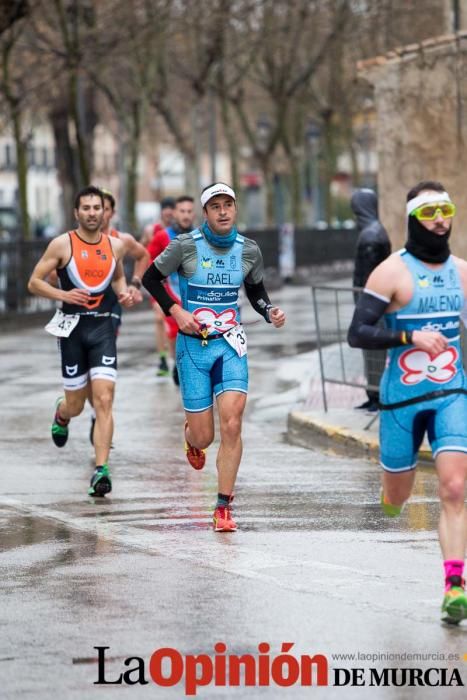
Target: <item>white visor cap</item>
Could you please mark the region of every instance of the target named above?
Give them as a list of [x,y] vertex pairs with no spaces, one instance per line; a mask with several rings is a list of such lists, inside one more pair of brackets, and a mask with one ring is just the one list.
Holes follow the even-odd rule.
[[202,207],[204,208],[208,201],[215,196],[220,195],[227,195],[231,197],[236,201],[236,196],[234,190],[226,184],[222,183],[216,183],[207,189],[202,193],[200,198]]

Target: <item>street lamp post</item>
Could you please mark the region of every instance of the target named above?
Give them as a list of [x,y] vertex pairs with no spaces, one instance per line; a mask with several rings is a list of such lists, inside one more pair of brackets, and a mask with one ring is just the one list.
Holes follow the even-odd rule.
[[272,184],[269,180],[270,176],[269,169],[269,160],[266,156],[268,147],[268,142],[271,134],[272,124],[268,116],[263,113],[258,116],[256,123],[256,137],[257,149],[260,155],[260,164],[263,176],[265,191],[266,219],[268,223],[275,218]]
[[308,123],[305,134],[309,148],[310,160],[309,158],[310,168],[310,178],[312,206],[312,222],[315,226],[321,218],[321,200],[319,169],[319,161],[320,145],[321,129],[318,123],[311,119]]
[[272,126],[269,117],[265,114],[260,114],[256,122],[256,133],[259,147],[261,151],[265,150],[267,144],[267,140],[270,134]]

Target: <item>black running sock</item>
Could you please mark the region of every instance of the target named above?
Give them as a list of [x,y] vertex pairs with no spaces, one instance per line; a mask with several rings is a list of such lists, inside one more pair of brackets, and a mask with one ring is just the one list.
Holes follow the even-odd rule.
[[217,502],[216,507],[225,507],[229,506],[229,505],[233,499],[233,496],[220,493],[218,493]]

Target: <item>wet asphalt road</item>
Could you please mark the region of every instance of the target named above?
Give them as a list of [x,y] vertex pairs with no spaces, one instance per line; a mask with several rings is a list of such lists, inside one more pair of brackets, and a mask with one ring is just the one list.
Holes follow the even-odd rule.
[[[295,642],[292,655],[323,653],[331,667],[392,667],[455,667],[466,684],[467,628],[444,628],[438,623],[443,575],[436,533],[438,511],[436,483],[430,470],[420,472],[413,501],[398,522],[384,519],[378,507],[379,468],[372,463],[287,445],[285,433],[286,414],[298,395],[304,367],[296,353],[310,348],[313,322],[308,289],[286,288],[273,296],[289,313],[288,330],[276,331],[262,322],[249,326],[250,396],[244,434],[245,450],[237,484],[236,510],[240,530],[234,534],[214,534],[209,523],[216,492],[215,449],[209,448],[207,468],[197,473],[187,466],[182,448],[183,415],[179,397],[170,380],[156,380],[151,312],[128,313],[120,339],[119,374],[115,411],[116,429],[111,461],[114,484],[113,497],[95,501],[85,496],[92,467],[88,413],[73,421],[68,445],[61,451],[52,446],[49,433],[54,401],[60,393],[59,364],[53,339],[39,328],[0,336],[0,698],[70,699],[105,698],[185,698],[183,683],[174,687],[94,685],[98,675],[95,646],[109,646],[106,678],[113,681],[123,671],[125,658],[139,656],[148,664],[152,652],[161,647],[175,647],[183,655],[205,653],[212,656],[215,642],[224,641],[230,654],[256,653],[259,642],[271,644],[271,659],[280,653],[281,642]],[[213,685],[198,689],[200,698],[362,698],[465,698],[465,688],[344,687],[282,688],[220,688]],[[337,661],[332,654],[367,653],[458,654],[460,661]],[[297,380],[284,382],[283,378],[295,364]],[[247,309],[244,319],[254,321],[254,313]]]

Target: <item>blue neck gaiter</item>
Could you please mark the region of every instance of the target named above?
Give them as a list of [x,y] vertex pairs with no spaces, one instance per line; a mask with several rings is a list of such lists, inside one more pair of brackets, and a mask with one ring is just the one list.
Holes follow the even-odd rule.
[[238,234],[238,231],[234,225],[228,235],[219,235],[212,232],[209,227],[205,220],[201,228],[209,244],[221,248],[227,248],[233,245]]

